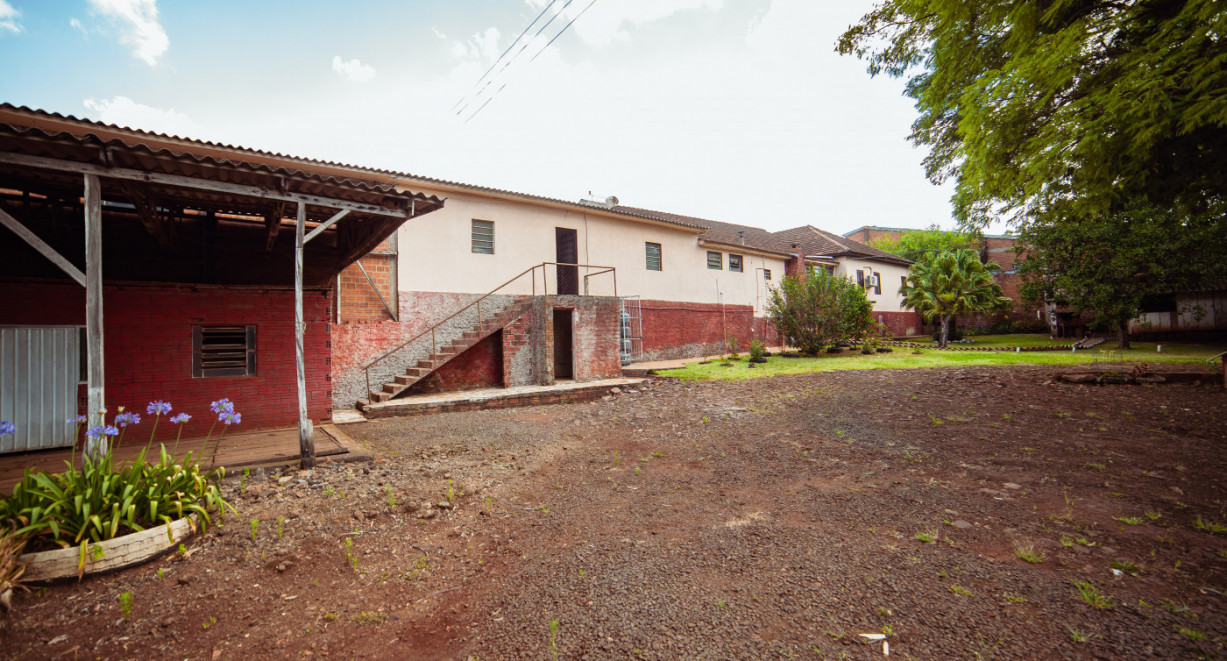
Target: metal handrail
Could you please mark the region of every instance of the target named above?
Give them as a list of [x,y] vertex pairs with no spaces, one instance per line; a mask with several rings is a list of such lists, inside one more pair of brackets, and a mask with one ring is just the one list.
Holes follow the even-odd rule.
[[478,329],[484,329],[484,322],[481,312],[481,302],[526,275],[533,274],[532,280],[533,296],[536,297],[536,285],[535,272],[538,268],[542,269],[543,295],[548,295],[547,266],[571,266],[588,269],[604,269],[595,273],[589,273],[584,276],[584,295],[588,295],[589,287],[588,279],[593,276],[609,273],[613,273],[613,286],[614,296],[617,296],[616,267],[550,262],[542,262],[523,271],[434,325],[374,359],[364,367],[367,392],[367,397],[371,397],[370,369],[393,354],[422,338],[428,333],[431,335],[431,356],[437,354],[437,346],[436,329],[470,309],[476,306],[478,317]]

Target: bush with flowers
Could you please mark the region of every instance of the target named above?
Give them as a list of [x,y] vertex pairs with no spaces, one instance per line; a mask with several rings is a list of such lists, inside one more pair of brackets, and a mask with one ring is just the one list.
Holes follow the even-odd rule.
[[[154,418],[149,441],[132,461],[114,461],[112,441],[120,443],[129,427],[140,424],[142,415],[119,408],[108,424],[105,410],[99,412],[99,424],[86,429],[86,438],[101,443],[104,450],[98,458],[81,455],[79,468],[75,449],[65,471],[58,473],[28,470],[9,497],[0,497],[0,529],[7,528],[6,536],[24,543],[28,550],[80,546],[79,570],[83,569],[90,544],[164,524],[193,515],[203,527],[211,522],[211,514],[224,516],[226,508],[235,509],[220,496],[219,484],[224,475],[224,468],[202,469],[200,459],[189,452],[183,457],[176,456],[181,431],[192,416],[181,412],[171,417],[172,405],[159,400],[149,403],[145,414]],[[212,403],[211,410],[218,415],[206,439],[206,446],[218,422],[224,425],[213,446],[212,462],[222,435],[229,426],[241,422],[241,416],[227,398]],[[146,458],[162,416],[180,427],[172,451],[161,445],[156,461]],[[86,415],[67,420],[79,430],[88,423]],[[0,420],[0,435],[15,433],[12,423]],[[197,520],[187,519],[195,530]]]

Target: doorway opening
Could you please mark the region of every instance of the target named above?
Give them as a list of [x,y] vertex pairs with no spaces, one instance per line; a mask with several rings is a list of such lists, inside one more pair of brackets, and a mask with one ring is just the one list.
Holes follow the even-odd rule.
[[578,251],[577,230],[566,228],[556,227],[556,260],[559,264],[556,268],[557,282],[557,294],[562,295],[578,295]]
[[570,309],[556,308],[553,312],[553,335],[554,345],[553,349],[554,375],[555,380],[569,380],[574,378],[573,327],[573,315],[574,311]]

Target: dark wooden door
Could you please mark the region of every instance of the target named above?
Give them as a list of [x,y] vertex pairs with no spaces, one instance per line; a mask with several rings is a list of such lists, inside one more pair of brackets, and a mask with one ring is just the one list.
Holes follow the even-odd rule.
[[557,283],[557,293],[561,295],[566,294],[578,294],[578,267],[574,265],[578,264],[577,235],[577,230],[565,228],[556,228],[556,260],[559,264],[556,271]]
[[568,309],[555,309],[553,313],[554,363],[554,379],[574,379],[573,354],[572,321],[573,311]]

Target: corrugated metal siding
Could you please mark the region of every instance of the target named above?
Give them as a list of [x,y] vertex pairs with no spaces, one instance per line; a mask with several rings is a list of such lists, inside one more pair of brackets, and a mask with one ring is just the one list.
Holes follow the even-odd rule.
[[0,419],[11,421],[18,428],[15,435],[0,437],[0,453],[7,453],[72,445],[75,426],[66,424],[66,420],[76,415],[76,396],[80,375],[79,327],[0,327]]

